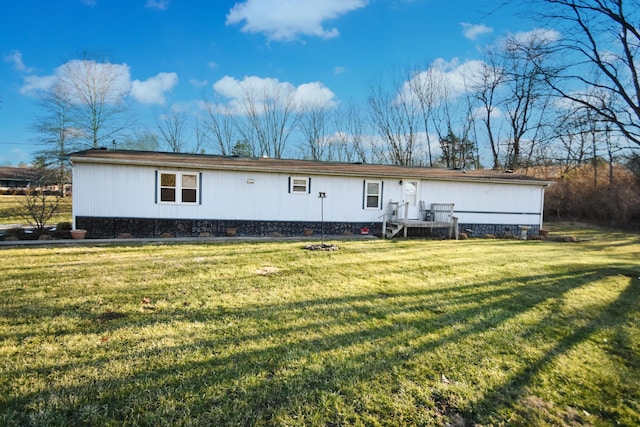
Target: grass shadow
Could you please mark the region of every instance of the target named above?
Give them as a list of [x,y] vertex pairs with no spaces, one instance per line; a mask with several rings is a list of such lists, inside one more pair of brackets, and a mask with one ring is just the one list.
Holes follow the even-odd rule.
[[[171,425],[188,424],[187,420],[218,425],[303,424],[332,425],[390,423],[418,424],[464,417],[467,422],[507,422],[500,415],[526,394],[537,374],[557,358],[587,339],[605,322],[615,330],[637,307],[637,279],[620,294],[619,298],[584,326],[584,316],[575,313],[555,321],[547,310],[540,311],[545,315],[523,328],[504,327],[508,323],[541,306],[569,298],[567,294],[621,271],[613,268],[582,268],[566,273],[520,276],[447,287],[399,292],[378,292],[348,296],[262,303],[239,307],[170,307],[153,312],[111,318],[88,325],[85,334],[113,337],[89,360],[75,356],[48,366],[8,369],[11,376],[49,378],[53,380],[37,391],[4,394],[0,406],[6,425],[28,424],[38,419],[57,424],[107,423]],[[454,385],[464,380],[455,370],[464,370],[464,364],[482,363],[483,355],[472,352],[479,339],[489,339],[503,345],[494,359],[507,358],[506,381],[491,380],[481,384],[482,399],[462,394]],[[530,333],[540,335],[535,328],[552,325],[559,330],[551,347],[542,357],[521,359],[519,345],[510,348],[500,334],[503,329],[519,335]],[[91,373],[77,384],[68,384],[60,379],[81,369]],[[638,354],[628,349],[623,352],[631,367],[638,366]],[[132,330],[141,335],[118,342]],[[377,387],[385,391],[382,395],[370,396]],[[156,332],[156,336],[145,336],[145,331]],[[178,323],[190,327],[169,328]]]

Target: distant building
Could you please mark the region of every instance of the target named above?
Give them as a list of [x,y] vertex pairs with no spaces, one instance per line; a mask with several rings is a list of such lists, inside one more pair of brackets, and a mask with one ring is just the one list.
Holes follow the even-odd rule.
[[9,167],[0,167],[0,190],[5,191],[19,190],[28,188],[32,186],[36,177],[35,171],[31,168]]

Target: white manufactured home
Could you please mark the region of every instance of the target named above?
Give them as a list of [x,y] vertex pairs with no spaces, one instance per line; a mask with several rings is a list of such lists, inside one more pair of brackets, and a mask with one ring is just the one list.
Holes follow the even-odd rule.
[[467,231],[473,235],[519,233],[523,229],[535,234],[541,228],[545,187],[550,183],[529,177],[492,171],[469,171],[414,167],[203,155],[98,149],[78,152],[71,155],[73,167],[73,227],[88,230],[87,238],[113,238],[126,234],[134,237],[224,235],[231,228],[239,235],[301,235],[312,230],[318,234],[322,228],[326,234],[354,234],[367,233],[391,236],[402,230],[413,234]]

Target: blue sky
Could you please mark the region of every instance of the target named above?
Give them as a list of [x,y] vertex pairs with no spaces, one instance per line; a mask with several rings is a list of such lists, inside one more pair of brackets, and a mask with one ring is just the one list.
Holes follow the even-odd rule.
[[507,7],[494,11],[496,2],[487,0],[249,0],[238,1],[130,0],[21,0],[0,5],[2,20],[0,31],[0,164],[29,163],[39,148],[33,126],[39,110],[35,100],[36,89],[43,86],[61,65],[80,57],[83,51],[107,53],[113,62],[128,71],[128,101],[147,127],[153,125],[153,117],[177,105],[194,105],[214,92],[231,94],[235,85],[247,78],[272,79],[298,87],[306,85],[306,96],[321,96],[336,105],[351,100],[364,101],[370,83],[376,76],[402,69],[425,66],[438,59],[451,67],[480,58],[480,47],[504,35],[532,30],[536,25],[519,18],[514,10]]

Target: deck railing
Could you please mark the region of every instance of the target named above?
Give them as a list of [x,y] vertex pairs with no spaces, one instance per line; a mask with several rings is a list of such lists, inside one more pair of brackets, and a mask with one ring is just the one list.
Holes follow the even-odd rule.
[[458,237],[458,219],[454,215],[454,203],[433,203],[430,205],[431,209],[426,212],[424,200],[420,202],[420,210],[425,213],[426,218],[423,220],[414,221],[409,220],[409,202],[395,202],[389,201],[389,211],[380,216],[383,220],[382,227],[382,231],[383,239],[387,234],[387,229],[388,221],[394,227],[390,237],[398,233],[399,231],[404,230],[404,237],[407,237],[407,232],[409,227],[431,228],[444,227],[449,228],[449,239],[455,233],[456,240]]
[[[382,233],[383,237],[386,236],[387,223],[388,221],[392,223],[406,222],[408,217],[409,202],[402,203],[398,202],[389,202],[390,208],[387,212],[382,215],[381,217],[383,221],[382,226]],[[400,217],[400,212],[403,212],[403,218]]]
[[435,222],[444,223],[451,223],[453,220],[454,204],[450,203],[431,203],[431,221]]

